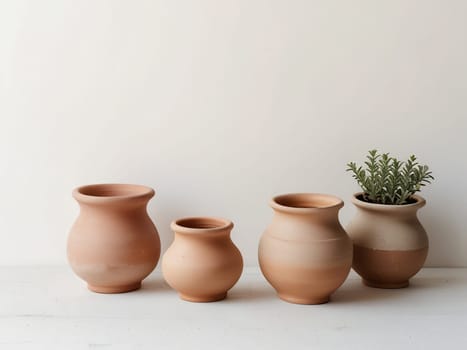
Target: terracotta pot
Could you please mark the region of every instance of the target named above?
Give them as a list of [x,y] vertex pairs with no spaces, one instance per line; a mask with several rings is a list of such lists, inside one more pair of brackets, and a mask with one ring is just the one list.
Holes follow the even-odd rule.
[[411,196],[416,201],[412,204],[400,205],[386,205],[369,203],[360,200],[362,193],[358,193],[353,196],[352,201],[357,208],[357,213],[346,229],[353,241],[354,249],[353,269],[362,277],[365,284],[372,287],[383,288],[400,288],[409,286],[409,279],[421,269],[426,259],[428,251],[428,237],[417,217],[417,211],[425,205],[425,200],[419,196]]
[[280,298],[291,303],[304,304],[319,304],[328,302],[331,294],[344,282],[350,271],[352,260],[352,242],[338,221],[338,211],[344,205],[342,200],[332,195],[305,193],[303,194],[291,194],[281,195],[273,198],[270,205],[274,210],[274,215],[271,223],[262,236],[259,245],[259,261],[261,269],[266,279],[276,290]]
[[163,276],[169,285],[177,291],[182,299],[194,302],[210,302],[225,299],[228,290],[232,288],[238,280],[242,272],[243,262],[241,254],[230,238],[230,233],[233,227],[233,223],[227,220],[208,217],[194,217],[180,219],[171,223],[171,227],[176,235],[172,244],[163,256],[162,265]]
[[78,202],[80,206],[80,214],[71,229],[68,239],[68,260],[75,273],[88,283],[88,288],[94,292],[105,293],[115,293],[126,292],[140,288],[141,282],[156,267],[160,254],[160,242],[157,230],[147,213],[146,208],[148,202],[154,195],[154,190],[146,186],[123,184],[98,184],[79,187],[73,191],[73,196]]

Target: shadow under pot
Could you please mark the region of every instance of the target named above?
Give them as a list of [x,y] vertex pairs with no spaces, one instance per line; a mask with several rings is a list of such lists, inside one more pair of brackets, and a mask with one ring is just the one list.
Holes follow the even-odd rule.
[[154,195],[154,190],[146,186],[125,184],[97,184],[79,187],[73,191],[73,196],[80,205],[80,213],[69,233],[67,249],[69,263],[76,274],[88,283],[88,288],[92,291],[100,293],[117,293],[128,292],[140,288],[142,280],[150,274],[156,266],[160,255],[160,243],[158,231],[148,215],[146,207],[148,202]]
[[258,254],[261,271],[267,280],[274,288],[280,298],[288,302],[300,304],[320,304],[328,302],[331,294],[344,282],[350,271],[352,260],[352,243],[339,222],[338,217],[339,209],[344,205],[342,200],[334,196],[323,194],[304,193],[302,194],[287,194],[274,197],[270,204],[274,211],[274,215],[272,221],[261,237]]
[[347,227],[347,231],[353,241],[354,250],[353,269],[362,277],[363,283],[371,287],[382,288],[401,288],[409,286],[409,279],[415,275],[422,267],[426,259],[428,251],[428,237],[417,217],[417,211],[427,203],[421,196],[412,195],[413,203],[401,205],[389,205],[369,203],[362,200],[362,193],[356,193],[351,200],[357,209],[357,213]]
[[173,243],[165,253],[162,262],[162,272],[167,283],[178,292],[181,299],[193,302],[211,302],[224,299],[227,295],[227,291],[233,287],[241,276],[243,265],[243,260],[240,252],[231,240],[230,234],[234,224],[230,221],[218,218],[204,217],[182,218],[171,223],[171,228],[175,234]]

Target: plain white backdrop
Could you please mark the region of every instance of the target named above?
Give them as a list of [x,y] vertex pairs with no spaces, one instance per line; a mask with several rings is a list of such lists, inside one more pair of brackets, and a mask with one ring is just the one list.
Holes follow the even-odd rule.
[[467,266],[467,196],[465,151],[467,147],[467,1],[387,1],[185,0],[149,1],[20,0],[0,2],[0,264],[65,264],[66,235],[79,210],[70,193],[77,185],[105,182],[141,183],[157,190],[148,210],[160,232],[164,251],[172,241],[169,222],[186,215],[211,215],[229,218],[236,224],[232,236],[243,253],[246,265],[255,267],[258,240],[273,214],[267,203],[273,195],[289,192],[321,192],[339,195],[346,203],[340,214],[344,226],[354,213],[349,197],[359,189],[345,169],[347,161],[362,161],[368,149],[377,148],[404,159],[413,153],[432,168],[436,181],[422,192],[428,203],[419,215],[430,237],[429,266]]

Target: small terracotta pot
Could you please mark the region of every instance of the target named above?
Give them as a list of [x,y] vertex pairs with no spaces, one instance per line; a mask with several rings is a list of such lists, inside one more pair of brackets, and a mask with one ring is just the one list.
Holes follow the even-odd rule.
[[228,290],[232,288],[240,277],[243,267],[243,262],[241,254],[230,238],[230,233],[233,227],[233,223],[227,220],[208,217],[193,217],[180,219],[171,223],[171,227],[175,234],[173,243],[165,253],[162,262],[162,270],[164,278],[171,287],[178,291],[181,299],[193,302],[211,302],[225,299]]
[[141,282],[156,267],[160,254],[160,242],[158,233],[146,210],[147,203],[154,195],[154,190],[146,186],[123,184],[98,184],[79,187],[73,191],[73,196],[78,202],[80,206],[80,214],[71,229],[68,239],[68,260],[75,273],[88,283],[88,288],[94,292],[103,293],[118,293],[131,291],[140,288]]
[[274,215],[271,223],[262,236],[259,245],[259,261],[261,269],[266,279],[276,290],[280,298],[291,303],[304,304],[319,304],[328,302],[331,294],[344,282],[350,271],[352,260],[352,242],[338,221],[338,211],[344,205],[342,200],[334,196],[322,194],[303,193],[281,195],[273,198],[270,204],[274,211]]
[[361,200],[362,193],[358,193],[353,196],[352,201],[357,208],[356,215],[347,227],[347,231],[353,240],[354,250],[353,269],[362,277],[365,284],[372,287],[383,288],[400,288],[409,286],[409,279],[421,269],[426,259],[428,251],[428,237],[417,217],[417,211],[427,203],[422,197],[415,195],[411,197],[416,201],[412,204],[400,205],[388,205],[368,203]]

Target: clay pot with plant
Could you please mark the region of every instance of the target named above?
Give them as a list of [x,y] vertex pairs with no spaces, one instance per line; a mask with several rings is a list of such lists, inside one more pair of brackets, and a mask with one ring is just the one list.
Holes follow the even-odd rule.
[[416,157],[412,154],[407,161],[401,161],[391,156],[387,153],[380,154],[377,150],[370,150],[364,167],[352,162],[348,163],[347,171],[352,172],[354,178],[363,191],[353,195],[352,201],[357,209],[357,213],[346,229],[353,242],[354,249],[352,268],[362,277],[363,283],[371,287],[382,288],[400,288],[409,286],[409,280],[422,268],[427,256],[429,243],[427,234],[417,217],[417,211],[425,205],[425,199],[416,194],[424,186],[431,183],[434,178],[428,166],[419,164]]

